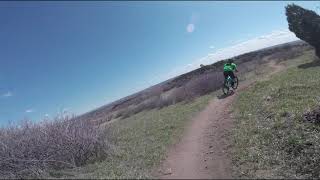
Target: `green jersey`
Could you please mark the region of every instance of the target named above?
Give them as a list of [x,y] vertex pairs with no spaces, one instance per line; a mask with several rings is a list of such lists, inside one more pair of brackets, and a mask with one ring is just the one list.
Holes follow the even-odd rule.
[[231,63],[228,63],[224,64],[224,70],[225,72],[234,71],[236,68],[236,64],[233,63],[229,64]]

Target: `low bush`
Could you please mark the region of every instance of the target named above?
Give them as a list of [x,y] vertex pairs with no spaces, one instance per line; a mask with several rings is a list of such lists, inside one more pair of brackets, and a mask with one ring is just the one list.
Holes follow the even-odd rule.
[[52,121],[44,121],[40,123],[36,123],[29,121],[25,121],[18,125],[12,125],[8,127],[0,129],[0,178],[44,178],[51,177],[51,173],[60,169],[77,167],[105,157],[107,152],[107,146],[101,130],[87,121],[80,121],[70,117],[59,117]]

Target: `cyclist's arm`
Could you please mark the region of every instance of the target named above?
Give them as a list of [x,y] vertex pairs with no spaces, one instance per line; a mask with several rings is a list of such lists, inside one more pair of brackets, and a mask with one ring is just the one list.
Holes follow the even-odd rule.
[[235,64],[233,64],[233,68],[235,72],[238,72],[237,67],[237,65]]

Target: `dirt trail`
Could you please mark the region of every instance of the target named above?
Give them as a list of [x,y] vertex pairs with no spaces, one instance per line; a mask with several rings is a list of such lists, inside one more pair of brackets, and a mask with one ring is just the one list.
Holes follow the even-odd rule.
[[[230,144],[229,135],[232,128],[233,120],[230,113],[230,106],[238,94],[238,92],[248,87],[248,86],[254,82],[249,82],[245,83],[242,83],[233,95],[225,98],[216,98],[211,100],[208,106],[195,117],[187,128],[185,133],[182,139],[168,151],[167,158],[162,164],[159,171],[160,175],[155,176],[162,179],[210,179],[232,178],[231,173],[231,157],[229,157]],[[269,66],[273,68],[273,72],[268,75],[273,74],[282,70],[282,66],[270,61]]]

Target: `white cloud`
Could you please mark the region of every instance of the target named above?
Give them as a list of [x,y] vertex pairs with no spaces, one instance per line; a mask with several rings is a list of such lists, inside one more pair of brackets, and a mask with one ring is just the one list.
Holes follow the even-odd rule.
[[195,28],[194,24],[190,23],[191,24],[188,24],[186,29],[188,33],[192,33],[193,32]]
[[288,30],[283,30],[281,31],[277,30],[279,31],[274,31],[269,34],[261,36],[244,41],[238,43],[232,46],[220,49],[213,53],[208,55],[207,57],[202,60],[202,63],[213,63],[219,60],[220,60],[243,54],[249,52],[261,49],[280,44],[296,40],[298,39],[294,34]]
[[8,92],[2,95],[2,97],[9,97],[13,96],[13,93],[9,91]]
[[216,47],[212,45],[213,46],[208,47],[211,49],[214,49]]
[[44,117],[47,117],[45,118],[49,117],[49,114],[45,114]]
[[171,70],[164,78],[164,80],[177,76],[195,69],[200,67],[200,64],[211,64],[217,61],[235,56],[261,49],[280,44],[297,40],[299,39],[293,33],[288,30],[277,30],[267,34],[263,35],[240,42],[236,41],[237,43],[233,45],[228,47],[215,50],[214,53],[210,53],[202,58],[197,59],[183,67],[178,67]]
[[35,111],[34,109],[28,109],[24,112],[29,113],[31,113]]

